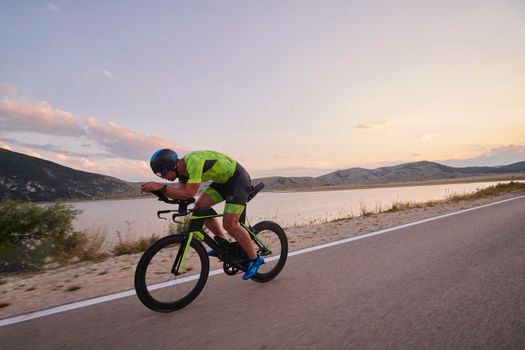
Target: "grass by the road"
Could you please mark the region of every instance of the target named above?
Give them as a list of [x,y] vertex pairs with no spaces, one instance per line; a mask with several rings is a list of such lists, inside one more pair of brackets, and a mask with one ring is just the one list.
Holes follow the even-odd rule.
[[455,193],[451,194],[442,200],[435,200],[422,202],[408,201],[394,201],[389,209],[384,209],[380,207],[373,210],[367,209],[365,206],[361,207],[361,215],[367,216],[384,212],[394,212],[416,208],[431,207],[442,203],[474,200],[511,193],[516,193],[525,192],[525,183],[519,182],[511,182],[507,183],[502,183],[484,188],[461,194]]

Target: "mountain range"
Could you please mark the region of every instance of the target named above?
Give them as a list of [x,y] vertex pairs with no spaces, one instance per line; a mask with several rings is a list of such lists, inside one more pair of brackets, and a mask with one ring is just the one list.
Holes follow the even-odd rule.
[[[132,197],[140,195],[140,184],[124,181],[113,177],[76,170],[53,162],[0,148],[0,199],[11,199],[35,201],[79,200]],[[374,169],[354,168],[340,170],[316,177],[269,177],[253,179],[253,183],[263,182],[266,190],[274,191],[283,190],[299,190],[366,186],[373,185],[413,183],[428,181],[472,179],[499,176],[504,176],[508,178],[525,179],[525,161],[497,167],[465,167],[461,168],[451,167],[427,161],[416,162]]]
[[516,177],[525,178],[525,161],[497,167],[451,167],[436,163],[427,161],[421,161],[393,166],[376,168],[377,169],[353,168],[340,170],[316,177],[267,177],[254,180],[254,182],[259,181],[265,183],[265,189],[270,190],[281,190],[338,187],[351,187],[375,185],[390,184],[414,183],[428,181],[433,181],[457,179],[490,177],[516,174]]
[[127,182],[113,177],[76,170],[53,162],[34,157],[0,148],[0,199],[10,199],[35,201],[76,200],[82,200],[127,197],[140,195],[140,184]]

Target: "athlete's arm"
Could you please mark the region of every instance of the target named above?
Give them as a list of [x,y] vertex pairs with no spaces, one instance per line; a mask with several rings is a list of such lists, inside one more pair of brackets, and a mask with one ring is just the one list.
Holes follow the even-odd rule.
[[182,200],[186,200],[192,198],[194,198],[198,191],[200,186],[200,183],[187,183],[185,184],[180,184],[184,186],[180,186],[180,185],[176,188],[166,188],[166,194],[168,197]]
[[[166,187],[166,194],[168,197],[183,200],[189,199],[195,197],[200,187],[200,183],[180,183],[176,188]],[[149,182],[142,185],[142,191],[146,192],[150,192],[164,189],[164,184],[159,183],[155,182]]]

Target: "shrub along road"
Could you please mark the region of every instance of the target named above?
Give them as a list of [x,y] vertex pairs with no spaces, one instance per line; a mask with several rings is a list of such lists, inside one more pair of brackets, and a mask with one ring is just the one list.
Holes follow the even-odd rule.
[[3,349],[33,348],[38,349],[80,349],[91,348],[132,349],[144,348],[167,349],[183,348],[274,349],[337,348],[400,349],[443,348],[452,349],[475,348],[521,348],[525,342],[525,267],[523,263],[525,248],[525,198],[518,199],[316,251],[291,257],[282,273],[275,281],[265,284],[241,281],[239,277],[218,276],[210,278],[203,292],[194,303],[181,311],[169,314],[157,314],[143,307],[135,296],[7,326],[0,328]]

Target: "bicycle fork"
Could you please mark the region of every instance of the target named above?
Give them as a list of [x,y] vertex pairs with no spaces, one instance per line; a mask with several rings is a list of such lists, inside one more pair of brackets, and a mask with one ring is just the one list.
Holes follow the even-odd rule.
[[186,259],[186,255],[187,255],[190,248],[191,240],[192,242],[194,236],[202,240],[204,237],[198,232],[189,232],[181,237],[183,237],[179,250],[171,268],[171,273],[176,276],[180,276],[181,274],[182,265]]

